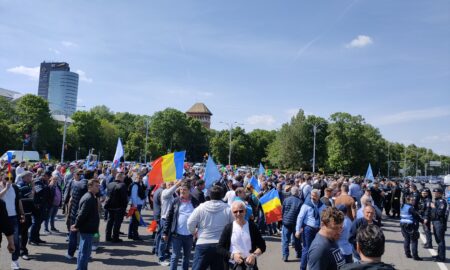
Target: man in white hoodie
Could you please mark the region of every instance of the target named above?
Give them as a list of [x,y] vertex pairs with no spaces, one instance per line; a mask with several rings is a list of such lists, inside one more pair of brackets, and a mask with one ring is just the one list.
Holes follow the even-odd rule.
[[223,230],[225,226],[233,221],[233,217],[229,206],[221,200],[222,196],[222,188],[219,186],[213,186],[210,190],[210,201],[207,201],[201,204],[194,210],[187,223],[189,231],[195,236],[197,236],[197,241],[193,261],[192,270],[204,270],[208,268],[216,270],[223,270],[223,259],[217,252],[216,248]]

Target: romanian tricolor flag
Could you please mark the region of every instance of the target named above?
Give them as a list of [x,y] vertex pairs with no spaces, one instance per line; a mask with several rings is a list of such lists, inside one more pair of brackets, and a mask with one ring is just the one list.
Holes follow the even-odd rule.
[[12,152],[7,152],[8,165],[7,169],[8,167],[8,174],[7,172],[8,179],[12,182],[11,164],[13,155]]
[[139,222],[139,226],[142,226],[147,227],[147,225],[140,214],[139,210],[135,207],[130,207],[129,211],[128,212],[127,217],[130,217],[134,215],[137,221],[138,220]]
[[266,224],[269,224],[282,220],[282,205],[278,195],[278,192],[274,189],[273,189],[259,199],[266,219]]
[[149,185],[154,185],[159,184],[165,182],[169,182],[173,181],[177,179],[181,179],[183,175],[183,167],[185,156],[185,151],[180,152],[176,152],[165,155],[155,160],[152,164],[152,170],[148,173]]

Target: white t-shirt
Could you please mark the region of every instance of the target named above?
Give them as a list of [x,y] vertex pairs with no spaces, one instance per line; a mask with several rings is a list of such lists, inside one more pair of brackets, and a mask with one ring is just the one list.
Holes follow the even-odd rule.
[[1,199],[5,202],[7,211],[8,212],[8,216],[15,216],[17,215],[15,203],[15,199],[16,195],[13,187],[11,186]]
[[236,195],[234,190],[231,190],[226,193],[224,198],[222,199],[227,202],[230,207],[231,207],[232,204]]
[[251,239],[249,229],[249,225],[247,221],[244,226],[239,225],[235,220],[233,223],[233,228],[231,238],[230,252],[233,254],[234,253],[240,253],[243,258],[247,258],[250,254],[251,246]]

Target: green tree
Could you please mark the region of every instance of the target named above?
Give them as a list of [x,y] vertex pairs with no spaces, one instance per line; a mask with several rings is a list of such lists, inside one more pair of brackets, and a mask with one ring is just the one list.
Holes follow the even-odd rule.
[[256,129],[248,133],[250,140],[251,144],[250,157],[250,164],[257,167],[260,162],[266,162],[267,153],[269,144],[270,144],[275,140],[276,136],[276,131],[271,131]]

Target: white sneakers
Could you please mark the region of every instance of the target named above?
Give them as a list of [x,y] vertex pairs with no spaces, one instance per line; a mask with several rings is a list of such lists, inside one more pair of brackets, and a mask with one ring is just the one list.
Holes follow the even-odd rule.
[[17,261],[12,261],[11,264],[11,269],[17,270],[21,269],[20,268],[18,261],[16,260]]
[[170,264],[170,262],[166,261],[159,261],[159,264],[162,266],[169,266]]
[[71,260],[75,258],[76,257],[69,255],[67,252],[64,256],[68,259]]

